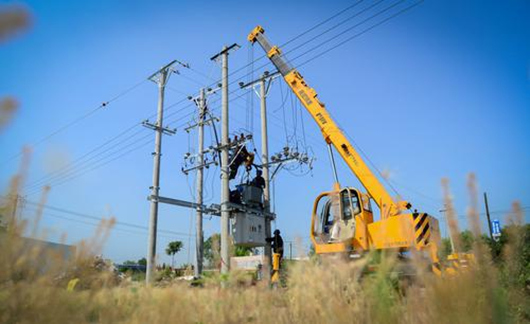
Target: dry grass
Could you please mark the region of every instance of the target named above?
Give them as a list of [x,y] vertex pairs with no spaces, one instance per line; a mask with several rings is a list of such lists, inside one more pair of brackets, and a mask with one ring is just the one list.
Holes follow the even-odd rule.
[[[66,261],[60,254],[44,250],[37,246],[27,249],[20,234],[23,230],[38,224],[11,223],[10,229],[2,235],[0,259],[0,323],[88,323],[92,322],[111,323],[121,322],[134,323],[265,323],[273,321],[279,323],[507,323],[528,321],[528,288],[512,278],[521,272],[520,265],[521,233],[510,233],[513,241],[506,245],[504,255],[507,264],[502,270],[493,264],[487,247],[478,240],[476,244],[477,264],[456,276],[439,278],[426,271],[419,271],[412,282],[397,279],[392,272],[397,261],[395,254],[371,255],[380,258],[377,271],[367,276],[363,271],[369,258],[354,263],[335,260],[299,263],[290,267],[286,288],[271,290],[263,283],[253,286],[241,284],[241,275],[235,274],[227,278],[228,288],[221,288],[221,278],[206,279],[203,287],[192,287],[183,282],[171,282],[163,287],[144,288],[143,285],[117,281],[113,273],[94,264],[94,255],[100,251],[115,220],[104,221],[93,238],[80,244],[75,258]],[[7,200],[1,208],[3,215],[9,215],[13,201]],[[513,218],[515,223],[522,221],[521,210],[515,204]],[[73,292],[67,289],[68,283],[75,278],[80,279]],[[11,185],[17,187],[23,176],[16,176]],[[478,217],[471,207],[469,217]],[[515,226],[511,230],[518,231],[522,226]],[[449,198],[448,184],[444,183]],[[474,184],[469,184],[473,195]]]
[[31,17],[28,11],[24,6],[11,4],[0,4],[0,44],[15,36],[19,33],[28,28],[31,23]]
[[[227,278],[217,277],[205,279],[203,287],[192,287],[186,282],[170,281],[151,288],[128,281],[120,281],[104,262],[94,258],[101,250],[114,224],[113,219],[103,221],[92,238],[81,242],[74,257],[66,259],[58,252],[44,248],[40,245],[27,245],[20,233],[32,233],[35,238],[45,238],[45,232],[37,231],[42,208],[38,208],[33,222],[13,220],[16,195],[22,186],[29,163],[30,150],[24,150],[20,171],[11,181],[7,197],[0,205],[0,214],[8,224],[8,229],[0,233],[0,323],[165,323],[169,322],[186,323],[345,323],[521,323],[530,321],[529,255],[522,255],[527,241],[520,225],[523,218],[520,207],[515,203],[510,218],[513,225],[507,231],[508,240],[501,254],[503,261],[502,265],[492,262],[489,249],[480,239],[475,241],[474,251],[477,263],[456,276],[435,277],[417,255],[413,254],[410,264],[416,268],[417,273],[412,280],[399,280],[394,273],[398,262],[396,255],[375,253],[357,262],[346,262],[339,260],[322,260],[295,264],[289,267],[286,288],[270,290],[264,282],[253,286],[245,283],[245,276],[235,273]],[[470,175],[469,184],[471,203],[468,211],[469,222],[475,234],[479,234],[475,178]],[[448,180],[443,180],[449,226],[454,232],[459,230],[452,204]],[[377,271],[368,275],[363,271],[369,262],[377,264]],[[41,198],[41,205],[45,205],[48,189],[44,188]],[[78,281],[73,289],[67,289],[74,279]]]

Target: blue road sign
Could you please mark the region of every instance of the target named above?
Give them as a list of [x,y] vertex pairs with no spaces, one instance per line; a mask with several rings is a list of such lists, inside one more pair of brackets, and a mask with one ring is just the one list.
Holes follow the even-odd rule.
[[496,219],[492,221],[492,235],[495,237],[499,237],[501,234],[501,230],[500,221],[497,219]]

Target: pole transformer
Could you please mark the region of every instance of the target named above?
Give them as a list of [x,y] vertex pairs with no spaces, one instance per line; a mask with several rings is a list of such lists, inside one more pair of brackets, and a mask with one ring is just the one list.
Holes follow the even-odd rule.
[[[267,71],[258,79],[245,84],[240,82],[241,89],[252,88],[256,94],[260,99],[261,134],[261,160],[263,173],[263,177],[265,181],[265,185],[263,193],[264,201],[264,210],[267,215],[271,210],[270,197],[270,182],[271,178],[270,173],[269,159],[268,138],[267,113],[267,106],[266,101],[271,84],[274,79],[280,76],[279,73],[275,73],[271,74]],[[264,256],[265,258],[264,271],[268,280],[270,281],[272,258],[271,244],[267,243],[264,248]],[[271,218],[266,216],[265,217],[265,234],[267,238],[272,237],[271,228]],[[255,88],[259,84],[259,91]]]

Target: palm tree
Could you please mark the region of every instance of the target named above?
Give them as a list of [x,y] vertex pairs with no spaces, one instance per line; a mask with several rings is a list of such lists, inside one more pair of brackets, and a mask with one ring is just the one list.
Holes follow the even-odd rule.
[[183,243],[180,241],[174,241],[169,243],[165,251],[166,251],[166,254],[172,256],[172,266],[174,269],[174,255],[178,253],[182,248],[183,247]]

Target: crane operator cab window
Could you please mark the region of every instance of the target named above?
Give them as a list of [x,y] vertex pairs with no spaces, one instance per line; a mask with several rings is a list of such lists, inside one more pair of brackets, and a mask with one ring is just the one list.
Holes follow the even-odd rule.
[[354,190],[349,188],[341,190],[339,197],[337,197],[331,193],[320,198],[316,210],[318,219],[315,223],[314,233],[316,238],[322,243],[332,243],[344,241],[353,238],[355,233],[355,216],[361,212],[358,193]]

